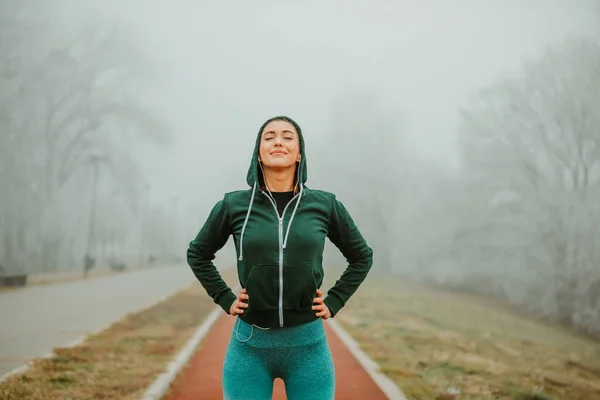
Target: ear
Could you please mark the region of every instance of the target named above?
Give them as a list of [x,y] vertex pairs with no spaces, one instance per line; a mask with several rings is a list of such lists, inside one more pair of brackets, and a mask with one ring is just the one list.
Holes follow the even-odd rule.
[[296,162],[300,162],[301,158],[301,154],[298,154]]

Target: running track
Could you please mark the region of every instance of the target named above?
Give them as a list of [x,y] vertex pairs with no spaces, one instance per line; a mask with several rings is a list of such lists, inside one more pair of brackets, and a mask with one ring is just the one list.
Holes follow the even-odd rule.
[[[207,335],[200,344],[196,352],[174,382],[169,392],[165,395],[164,400],[192,400],[200,399],[215,400],[222,399],[221,382],[221,371],[224,357],[235,319],[230,316],[223,314],[215,323]],[[388,398],[327,323],[325,323],[327,337],[332,353],[336,370],[336,400],[382,400]],[[283,381],[276,379],[273,399],[277,400],[286,399]]]

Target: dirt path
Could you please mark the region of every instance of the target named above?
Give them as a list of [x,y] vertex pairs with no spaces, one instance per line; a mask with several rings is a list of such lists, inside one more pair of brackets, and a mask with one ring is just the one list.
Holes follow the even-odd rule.
[[[215,400],[222,399],[221,384],[221,372],[225,353],[235,319],[224,314],[217,321],[209,333],[199,346],[197,351],[188,364],[182,371],[163,400],[185,400],[200,399]],[[336,372],[336,399],[345,400],[382,400],[387,398],[326,322],[325,324],[327,336],[333,356]],[[286,399],[283,381],[276,379],[273,399],[277,400]]]

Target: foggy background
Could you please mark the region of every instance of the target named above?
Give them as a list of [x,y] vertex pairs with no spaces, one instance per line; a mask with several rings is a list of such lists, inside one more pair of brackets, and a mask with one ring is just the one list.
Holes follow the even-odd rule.
[[[600,74],[600,2],[590,0],[318,1],[291,2],[103,1],[4,1],[0,5],[0,264],[6,270],[34,272],[82,271],[86,253],[96,260],[96,266],[118,261],[131,265],[184,259],[187,246],[224,192],[243,188],[258,127],[272,115],[289,115],[302,126],[307,144],[308,187],[332,191],[344,202],[375,252],[374,273],[392,273],[447,287],[490,295],[591,333],[600,334]],[[231,242],[216,258],[220,266],[234,263]],[[328,264],[343,265],[343,260],[329,245]]]

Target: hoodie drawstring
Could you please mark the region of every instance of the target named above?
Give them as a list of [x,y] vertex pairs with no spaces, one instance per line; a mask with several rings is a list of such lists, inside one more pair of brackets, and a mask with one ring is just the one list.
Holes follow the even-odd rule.
[[250,215],[257,186],[257,182],[254,183],[254,184],[252,193],[248,209],[242,229],[240,237],[239,247],[240,251],[239,261],[243,261],[243,239],[245,231],[246,226]]
[[[255,181],[248,209],[244,223],[242,229],[240,237],[239,245],[240,255],[238,259],[239,261],[243,261],[243,239],[248,220],[250,215],[253,203],[254,198],[256,191],[257,184]],[[283,249],[286,249],[288,239],[291,226],[294,218],[301,199],[303,194],[303,184],[300,184],[300,190],[299,195],[290,218],[283,243]]]
[[303,194],[303,184],[300,184],[300,189],[299,196],[297,200],[289,222],[288,225],[285,237],[283,244],[283,249],[286,249],[287,242],[291,226],[297,209]]

